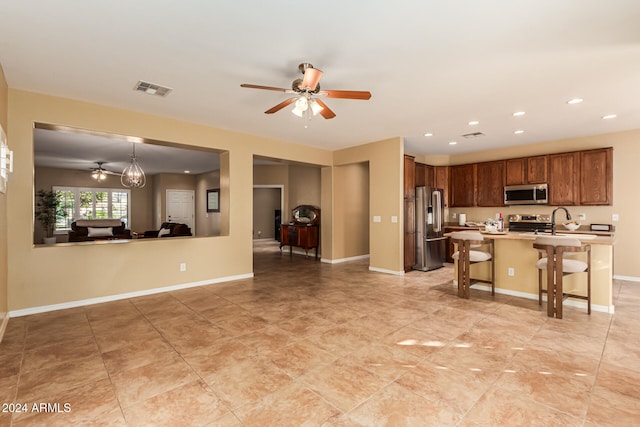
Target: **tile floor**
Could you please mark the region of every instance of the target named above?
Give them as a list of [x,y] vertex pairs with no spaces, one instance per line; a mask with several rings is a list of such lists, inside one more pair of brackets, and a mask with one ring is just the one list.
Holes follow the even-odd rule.
[[[457,298],[450,267],[427,273],[415,272],[399,277],[367,271],[367,261],[330,265],[299,256],[281,255],[273,245],[256,245],[254,279],[207,286],[67,310],[11,319],[0,347],[0,402],[4,404],[0,426],[62,425],[351,426],[640,426],[640,283],[615,282],[615,316],[567,307],[564,320],[549,319],[537,302],[473,290],[471,300]],[[33,404],[48,403],[54,412],[34,411]],[[28,412],[17,412],[16,404],[28,404]]]

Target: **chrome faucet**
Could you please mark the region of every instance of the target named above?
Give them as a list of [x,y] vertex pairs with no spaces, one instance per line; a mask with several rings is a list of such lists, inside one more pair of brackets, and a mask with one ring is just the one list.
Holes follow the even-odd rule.
[[551,225],[552,235],[556,235],[556,224],[555,217],[556,211],[560,210],[564,210],[566,214],[566,218],[567,220],[571,220],[571,216],[568,210],[564,207],[558,207],[553,210],[551,217]]

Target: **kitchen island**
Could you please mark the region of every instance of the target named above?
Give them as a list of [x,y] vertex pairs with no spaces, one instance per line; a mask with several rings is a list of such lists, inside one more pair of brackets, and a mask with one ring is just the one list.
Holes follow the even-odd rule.
[[[532,299],[538,299],[538,271],[536,264],[538,257],[538,251],[532,247],[536,237],[534,233],[509,232],[503,233],[483,233],[484,239],[494,239],[495,287],[497,293],[512,295]],[[603,312],[612,313],[614,309],[612,301],[613,266],[613,247],[615,239],[612,235],[601,235],[565,232],[559,234],[577,238],[584,244],[591,244],[592,306],[592,310]],[[564,279],[564,289],[575,289],[576,293],[586,295],[586,278],[584,273],[568,275]],[[473,278],[490,278],[490,267],[489,262],[471,265],[471,274]],[[576,299],[569,298],[564,302],[565,306],[580,307],[586,309],[586,302]],[[490,286],[478,285],[471,287],[477,289],[490,290]],[[586,260],[586,254],[578,254],[575,259]],[[457,278],[457,261],[454,266]],[[545,274],[542,280],[546,287]]]

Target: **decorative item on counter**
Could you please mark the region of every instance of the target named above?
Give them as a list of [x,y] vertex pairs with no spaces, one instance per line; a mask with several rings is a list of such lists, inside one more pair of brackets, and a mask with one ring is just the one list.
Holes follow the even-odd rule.
[[465,226],[466,224],[466,214],[462,213],[460,213],[459,216],[459,225],[461,226]]
[[580,226],[580,223],[574,220],[570,221],[563,223],[563,226],[568,230],[573,231],[577,230]]
[[496,232],[497,230],[497,222],[496,220],[492,218],[488,218],[485,222],[485,231],[488,232]]
[[502,212],[500,212],[497,224],[497,231],[499,232],[503,232],[504,230],[504,221],[503,217]]

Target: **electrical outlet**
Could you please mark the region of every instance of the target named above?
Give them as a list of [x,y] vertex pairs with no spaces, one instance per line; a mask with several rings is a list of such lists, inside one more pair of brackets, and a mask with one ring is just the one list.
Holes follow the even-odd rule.
[[180,263],[180,272],[185,272],[187,269],[187,267],[186,263]]
[[615,222],[619,221],[619,214],[612,214],[612,221]]
[[584,221],[586,220],[586,214],[584,213],[580,213],[579,216],[579,220]]
[[380,223],[381,221],[381,216],[373,216],[373,222],[376,223]]
[[452,214],[452,219],[456,219],[457,217],[457,215],[454,211]]
[[511,267],[509,268],[508,269],[508,276],[515,276],[515,269]]
[[398,221],[398,217],[396,216],[391,216],[391,222],[393,223],[397,223]]

